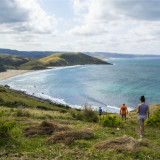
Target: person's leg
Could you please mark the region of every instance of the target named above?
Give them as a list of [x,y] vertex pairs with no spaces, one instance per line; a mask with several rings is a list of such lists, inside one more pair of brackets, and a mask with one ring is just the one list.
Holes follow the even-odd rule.
[[140,126],[141,136],[143,132],[143,128],[144,128],[142,124]]
[[126,114],[125,116],[125,124],[126,122]]
[[122,120],[124,123],[124,113],[122,117],[123,117],[123,120]]
[[144,121],[143,121],[140,126],[141,135],[139,136],[143,137],[144,133]]

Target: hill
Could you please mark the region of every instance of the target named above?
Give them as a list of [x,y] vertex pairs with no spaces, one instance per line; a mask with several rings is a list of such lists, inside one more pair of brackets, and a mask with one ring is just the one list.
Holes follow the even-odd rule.
[[[35,59],[43,58],[44,57],[52,54],[55,52],[49,51],[21,51],[8,49],[4,49],[0,48],[0,54],[7,54],[19,56],[22,56]],[[58,53],[57,51],[56,53]]]
[[1,54],[0,55],[0,72],[5,71],[7,69],[16,69],[21,65],[30,61],[31,61],[31,59],[19,56],[8,55],[4,54],[5,55]]
[[[23,51],[7,49],[0,48],[0,54],[8,54],[13,55],[22,56],[35,59],[39,59],[50,55],[52,54],[61,53],[69,53],[66,51]],[[148,57],[152,57],[157,58],[155,57],[160,57],[160,55],[155,55],[149,54],[151,55],[135,54],[127,54],[119,53],[103,52],[83,52],[86,54],[91,56],[96,57],[103,59],[110,58],[134,58],[138,57],[143,58]]]
[[41,59],[32,61],[25,64],[21,65],[20,69],[42,69],[48,67],[66,66],[80,65],[93,64],[103,64],[107,65],[111,63],[106,62],[94,57],[92,57],[88,55],[81,53],[56,53],[58,54],[53,54],[46,57],[42,58]]
[[[16,160],[25,159],[54,159],[69,160],[76,159],[101,160],[112,159],[118,160],[122,159],[126,160],[131,159],[137,159],[141,160],[146,159],[153,159],[157,160],[160,159],[160,131],[158,127],[145,126],[145,135],[143,139],[139,139],[139,126],[137,123],[137,116],[136,111],[131,111],[127,116],[127,123],[125,123],[123,127],[118,128],[114,126],[111,127],[107,126],[103,126],[97,122],[89,122],[80,117],[89,113],[88,119],[93,116],[93,112],[89,110],[82,111],[51,103],[28,96],[13,90],[8,89],[0,86],[0,155],[0,159],[18,159]],[[151,113],[152,114],[160,108],[160,104],[157,104],[150,107]],[[115,114],[116,118],[121,120],[120,114]],[[103,119],[109,114],[105,113],[104,112]],[[95,112],[94,116],[99,114]]]

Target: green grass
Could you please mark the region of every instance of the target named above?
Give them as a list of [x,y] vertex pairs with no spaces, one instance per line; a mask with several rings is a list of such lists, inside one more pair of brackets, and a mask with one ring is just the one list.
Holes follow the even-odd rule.
[[42,58],[38,60],[34,60],[25,64],[21,65],[20,68],[21,69],[43,69],[47,67],[51,67],[64,66],[81,65],[90,64],[108,64],[108,63],[97,58],[89,56],[85,54],[81,53],[57,53],[50,55],[46,57]]
[[[140,159],[138,160],[149,159],[156,160],[160,159],[160,129],[156,127],[145,126],[145,130],[146,134],[143,139],[148,143],[148,146],[142,146],[140,151],[136,152],[126,151],[117,151],[113,149],[105,150],[96,149],[94,146],[97,143],[107,140],[125,135],[132,137],[138,141],[140,135],[139,126],[137,123],[136,111],[129,112],[127,116],[127,123],[118,131],[116,127],[104,127],[98,123],[76,120],[71,114],[72,109],[67,110],[63,113],[64,108],[59,107],[54,104],[49,104],[43,103],[31,98],[23,96],[17,93],[2,87],[0,89],[0,96],[3,100],[12,102],[16,101],[20,101],[27,105],[25,108],[17,106],[10,106],[10,107],[0,104],[0,117],[8,121],[13,120],[17,122],[15,126],[12,131],[12,136],[8,142],[4,145],[0,147],[0,159],[4,160],[17,159],[48,159],[71,160],[75,159],[86,160],[104,160],[108,159],[113,160],[129,160]],[[51,136],[38,136],[31,138],[25,137],[23,134],[24,128],[31,126],[35,126],[44,120],[48,120],[51,122],[72,127],[74,130],[85,129],[91,129],[94,131],[95,137],[89,140],[76,140],[73,144],[67,145],[58,143],[54,144],[48,144],[47,139]],[[149,107],[152,115],[159,107],[160,109],[160,104]],[[41,110],[36,108],[37,105],[42,105],[48,108],[54,110]],[[120,114],[115,114],[117,118],[121,119]],[[73,108],[74,112],[80,112],[74,109]]]
[[8,55],[6,54],[1,54],[0,57],[0,71],[4,71],[8,69],[18,69],[20,65],[21,65],[30,61],[31,61],[31,59],[19,56]]

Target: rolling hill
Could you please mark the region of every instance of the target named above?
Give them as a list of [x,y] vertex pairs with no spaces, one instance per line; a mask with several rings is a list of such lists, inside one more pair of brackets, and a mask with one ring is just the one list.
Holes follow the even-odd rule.
[[31,61],[31,59],[23,57],[10,55],[4,54],[0,54],[0,72],[5,71],[7,69],[16,69],[21,65],[30,61]]
[[[66,51],[23,51],[8,49],[0,48],[0,54],[7,54],[19,56],[22,56],[35,59],[39,59],[53,54],[60,53],[70,53]],[[96,57],[103,59],[110,58],[135,58],[139,57],[141,58],[150,57],[159,58],[160,56],[160,55],[146,54],[147,55],[139,54],[130,54],[132,53],[127,54],[119,53],[103,52],[83,52],[86,54],[91,56]]]
[[46,57],[42,58],[38,60],[34,60],[22,65],[21,65],[20,69],[43,69],[49,67],[66,66],[78,65],[95,64],[103,64],[108,65],[111,63],[106,62],[94,57],[92,57],[88,55],[81,53],[56,53],[58,54],[53,54]]

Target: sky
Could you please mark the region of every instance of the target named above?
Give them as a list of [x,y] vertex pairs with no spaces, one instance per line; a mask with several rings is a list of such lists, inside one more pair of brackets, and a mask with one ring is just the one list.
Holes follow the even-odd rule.
[[160,55],[160,0],[0,0],[0,48],[4,48],[31,51],[60,51],[83,52],[106,52],[130,54],[155,54]]

